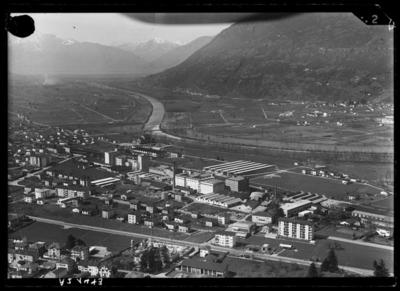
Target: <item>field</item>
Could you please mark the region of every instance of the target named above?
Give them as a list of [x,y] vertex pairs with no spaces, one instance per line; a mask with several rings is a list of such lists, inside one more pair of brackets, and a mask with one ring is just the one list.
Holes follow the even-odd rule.
[[[335,250],[340,265],[342,265],[359,268],[373,269],[373,261],[383,259],[391,273],[393,271],[394,255],[393,251],[366,246],[358,245],[345,242],[336,242],[343,248]],[[317,240],[315,246],[306,242],[295,242],[290,240],[266,238],[261,236],[253,236],[244,240],[241,238],[240,243],[245,244],[260,245],[267,243],[271,247],[279,250],[279,243],[288,243],[293,245],[298,251],[290,250],[284,250],[278,255],[282,256],[296,258],[306,260],[315,259],[319,258],[320,262],[328,255],[329,247],[334,245],[335,241],[326,239]]]
[[[289,101],[273,103],[265,99],[227,98],[211,99],[199,97],[188,96],[180,102],[171,97],[163,100],[168,114],[164,126],[169,129],[194,127],[195,131],[206,135],[227,136],[246,139],[330,145],[380,146],[385,145],[393,146],[393,126],[379,127],[375,119],[380,117],[384,114],[392,114],[391,107],[379,108],[372,112],[365,105],[353,108],[328,105]],[[314,111],[325,112],[326,116],[315,117],[311,116]],[[342,122],[342,126],[337,126],[337,121]],[[308,125],[304,126],[305,121]]]
[[34,122],[41,124],[56,126],[68,126],[87,125],[89,129],[97,125],[108,128],[108,131],[113,131],[117,125],[127,126],[144,123],[150,114],[152,109],[151,104],[142,98],[134,96],[130,94],[104,87],[93,82],[84,82],[72,79],[57,79],[52,85],[47,85],[39,78],[32,78],[30,79],[16,79],[10,81],[9,92],[9,112],[14,114],[19,113],[24,115]]
[[302,191],[314,193],[323,194],[328,197],[332,197],[335,199],[345,199],[348,194],[355,193],[366,193],[375,195],[380,193],[380,190],[369,186],[358,183],[354,183],[346,185],[339,180],[327,178],[316,177],[309,175],[300,174],[292,172],[285,172],[282,173],[251,179],[252,183],[271,186],[274,187],[275,185],[279,188],[292,191]]
[[269,261],[268,262],[254,261],[238,258],[228,257],[224,260],[229,264],[229,271],[234,273],[234,277],[259,277],[263,278],[267,277],[305,277],[308,268],[297,264],[290,264],[281,262]]
[[117,252],[129,247],[131,239],[137,241],[141,240],[140,238],[126,237],[128,236],[113,235],[100,232],[72,228],[64,229],[63,227],[55,225],[38,222],[34,222],[34,223],[11,234],[10,237],[15,237],[19,236],[22,237],[26,236],[29,241],[44,241],[49,243],[54,242],[59,242],[62,246],[66,241],[67,237],[71,234],[75,237],[81,239],[89,246],[95,245],[100,246],[107,246],[111,252]]

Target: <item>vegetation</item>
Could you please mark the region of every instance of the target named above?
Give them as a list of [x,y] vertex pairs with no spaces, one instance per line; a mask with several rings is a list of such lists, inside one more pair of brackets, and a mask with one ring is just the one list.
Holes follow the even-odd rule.
[[330,272],[334,273],[339,271],[338,262],[337,257],[335,253],[334,248],[330,248],[328,255],[323,261],[321,265],[321,272]]
[[165,246],[161,248],[151,247],[145,250],[142,255],[140,259],[140,268],[142,272],[154,273],[160,271],[164,268],[170,265],[170,257],[168,249]]
[[86,244],[83,240],[79,238],[80,239],[75,238],[71,233],[70,235],[68,235],[65,246],[66,249],[71,249],[75,246],[86,246]]
[[318,271],[314,263],[311,263],[311,264],[308,270],[307,277],[317,277],[319,276]]
[[389,272],[387,268],[386,267],[385,262],[381,259],[379,262],[379,264],[375,259],[373,263],[374,271],[374,276],[377,277],[389,277]]

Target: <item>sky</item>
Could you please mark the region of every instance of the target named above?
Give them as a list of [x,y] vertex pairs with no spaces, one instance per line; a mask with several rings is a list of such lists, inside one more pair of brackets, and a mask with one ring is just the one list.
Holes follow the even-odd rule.
[[[183,25],[168,25],[148,23],[133,19],[123,14],[115,13],[26,13],[34,19],[36,29],[35,33],[44,34],[53,34],[63,39],[69,39],[79,41],[95,42],[106,45],[117,45],[127,43],[135,43],[144,42],[154,38],[158,38],[174,42],[178,42],[182,44],[187,43],[201,36],[212,36],[217,34],[224,29],[231,25],[230,23]],[[19,15],[14,13],[12,16]]]

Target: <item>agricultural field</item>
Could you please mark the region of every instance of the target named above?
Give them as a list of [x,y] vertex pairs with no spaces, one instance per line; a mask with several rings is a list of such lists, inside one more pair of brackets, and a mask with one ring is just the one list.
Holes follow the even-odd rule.
[[59,79],[50,85],[45,83],[39,78],[32,77],[31,79],[21,80],[17,78],[10,81],[9,92],[9,112],[13,114],[19,113],[24,115],[31,120],[39,124],[43,124],[55,126],[80,125],[114,125],[121,124],[125,125],[141,123],[145,122],[152,110],[151,104],[142,98],[116,90],[99,86],[95,83],[69,79]]
[[282,172],[284,173],[273,174],[266,176],[250,179],[251,183],[270,186],[272,187],[276,186],[282,189],[292,191],[302,191],[314,193],[323,194],[329,198],[345,200],[346,196],[350,194],[368,194],[375,195],[379,194],[381,190],[370,186],[358,183],[344,184],[340,180],[318,177],[290,172]]
[[[314,104],[310,102],[287,101],[280,103],[272,103],[265,99],[228,98],[208,99],[198,97],[194,100],[185,100],[181,102],[174,100],[163,100],[169,114],[165,124],[168,129],[176,127],[183,128],[192,126],[196,132],[211,135],[251,139],[275,141],[333,145],[380,146],[384,145],[393,146],[393,126],[389,125],[380,127],[376,119],[386,115],[394,114],[391,107],[384,107],[371,111],[369,107],[363,105],[353,108],[321,104]],[[325,112],[324,116],[312,116],[314,111]],[[306,121],[307,126],[303,125]]]

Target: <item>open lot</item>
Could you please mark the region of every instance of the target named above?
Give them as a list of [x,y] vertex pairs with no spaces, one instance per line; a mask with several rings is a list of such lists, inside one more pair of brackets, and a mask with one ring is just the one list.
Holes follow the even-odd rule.
[[362,193],[375,195],[380,193],[379,189],[358,183],[353,183],[345,185],[340,180],[318,177],[290,172],[285,172],[277,174],[251,179],[251,182],[255,184],[271,186],[272,187],[276,186],[280,188],[292,191],[302,191],[314,193],[323,194],[328,197],[332,197],[335,199],[344,199],[348,194],[357,193],[361,194]]

